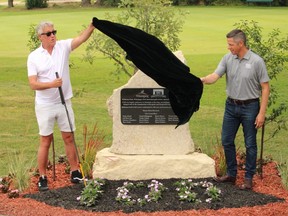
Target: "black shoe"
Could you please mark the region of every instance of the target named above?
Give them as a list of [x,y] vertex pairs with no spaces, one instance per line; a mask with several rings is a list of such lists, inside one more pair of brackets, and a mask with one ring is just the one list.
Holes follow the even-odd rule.
[[39,178],[38,185],[39,192],[40,191],[45,191],[49,190],[48,185],[47,177],[43,175]]
[[71,176],[71,182],[77,184],[77,183],[81,183],[83,181],[83,177],[80,171],[78,170],[74,170],[76,171],[72,171]]

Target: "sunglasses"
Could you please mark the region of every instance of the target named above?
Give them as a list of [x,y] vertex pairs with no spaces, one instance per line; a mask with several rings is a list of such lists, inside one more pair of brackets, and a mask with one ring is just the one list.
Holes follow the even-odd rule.
[[46,35],[48,37],[52,36],[51,35],[51,34],[56,35],[57,31],[58,30],[54,30],[51,32],[42,33],[41,35]]

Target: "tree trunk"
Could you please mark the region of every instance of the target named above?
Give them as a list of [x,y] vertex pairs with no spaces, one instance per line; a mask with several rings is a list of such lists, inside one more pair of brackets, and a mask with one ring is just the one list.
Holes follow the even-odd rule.
[[91,0],[81,0],[81,5],[84,6],[90,6],[91,4]]
[[101,0],[96,0],[94,4],[96,6],[101,6]]
[[14,7],[13,0],[8,0],[8,6],[9,8]]

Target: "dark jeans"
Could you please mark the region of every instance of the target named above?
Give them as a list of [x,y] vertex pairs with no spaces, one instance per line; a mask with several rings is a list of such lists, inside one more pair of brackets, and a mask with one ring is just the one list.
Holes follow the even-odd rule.
[[252,102],[246,105],[237,105],[226,100],[225,112],[224,115],[222,129],[222,144],[224,148],[225,155],[227,167],[227,175],[231,176],[236,177],[237,173],[236,146],[235,148],[235,138],[240,125],[241,123],[243,128],[244,138],[246,150],[246,159],[245,170],[246,168],[245,178],[252,179],[256,171],[257,149],[257,144],[256,140],[257,130],[254,123],[259,111],[259,101]]

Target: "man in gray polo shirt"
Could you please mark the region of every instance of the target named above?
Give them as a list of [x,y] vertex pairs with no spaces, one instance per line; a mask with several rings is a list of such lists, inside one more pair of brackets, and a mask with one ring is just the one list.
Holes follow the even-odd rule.
[[235,142],[235,137],[241,123],[243,129],[246,152],[245,177],[244,183],[239,187],[242,189],[252,189],[252,180],[256,171],[257,149],[256,137],[257,129],[262,127],[264,123],[266,110],[270,92],[269,79],[265,64],[262,58],[249,49],[246,44],[246,36],[244,32],[238,29],[234,29],[226,35],[228,48],[231,51],[223,57],[215,71],[207,76],[200,78],[204,84],[212,84],[225,74],[226,78],[226,90],[227,98],[226,102],[222,128],[222,144],[224,148],[227,168],[226,176],[216,177],[215,180],[219,182],[225,182],[235,184],[237,173],[237,166]]

